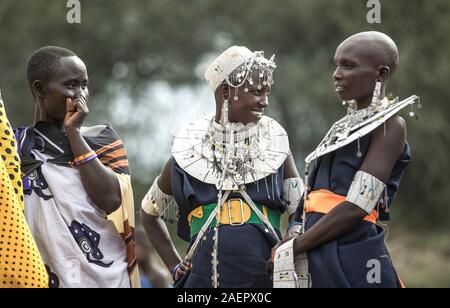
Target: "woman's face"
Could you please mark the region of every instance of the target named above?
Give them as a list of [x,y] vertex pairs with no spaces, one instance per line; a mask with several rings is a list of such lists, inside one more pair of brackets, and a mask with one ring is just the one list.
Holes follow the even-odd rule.
[[350,42],[342,45],[337,48],[334,59],[336,69],[333,74],[333,78],[335,86],[335,91],[340,99],[344,101],[355,100],[359,103],[363,104],[371,101],[376,80],[379,76],[377,67],[369,56],[365,53],[361,52],[361,47]]
[[[239,123],[246,125],[250,123],[257,123],[263,117],[265,110],[269,105],[268,96],[271,90],[271,85],[267,84],[263,85],[263,77],[259,83],[259,71],[252,71],[252,78],[254,84],[250,85],[247,80],[244,85],[236,89],[228,86],[229,90],[224,90],[224,98],[228,97],[229,105],[229,113],[228,117],[230,122]],[[239,97],[237,101],[233,100],[235,96]],[[258,85],[261,85],[260,89],[258,89]],[[248,88],[248,91],[244,90]]]

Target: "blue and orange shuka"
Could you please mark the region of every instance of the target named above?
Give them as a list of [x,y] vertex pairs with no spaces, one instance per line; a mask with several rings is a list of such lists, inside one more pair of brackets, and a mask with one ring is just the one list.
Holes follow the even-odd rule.
[[[322,245],[308,252],[309,269],[311,274],[313,287],[402,287],[403,285],[396,272],[385,243],[383,228],[375,224],[377,220],[389,220],[389,207],[398,189],[404,171],[410,161],[411,157],[409,145],[406,144],[403,153],[396,163],[387,184],[388,206],[381,204],[368,215],[348,233],[337,239]],[[332,209],[345,200],[355,174],[359,170],[366,155],[370,144],[370,134],[360,139],[361,158],[356,155],[358,151],[357,141],[319,158],[315,161],[308,184],[311,189],[307,200],[302,201],[297,211],[296,220],[300,222],[302,213],[305,206],[306,223],[305,230],[309,229]]]

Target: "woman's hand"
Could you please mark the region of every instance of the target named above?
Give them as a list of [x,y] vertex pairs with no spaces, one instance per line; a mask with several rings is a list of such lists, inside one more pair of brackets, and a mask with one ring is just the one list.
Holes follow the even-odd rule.
[[64,126],[66,131],[72,129],[79,130],[84,122],[89,112],[86,100],[83,96],[72,101],[71,97],[66,99],[66,113],[64,121]]
[[268,261],[266,265],[266,272],[270,274],[273,272],[274,266],[274,259],[276,254],[276,250],[282,245],[292,239],[297,237],[299,235],[297,234],[293,234],[295,235],[286,236],[273,247],[271,253],[271,257]]
[[190,271],[192,267],[192,263],[188,261],[184,260],[184,261],[176,265],[175,267],[172,271],[172,276],[175,282],[182,278],[183,277]]

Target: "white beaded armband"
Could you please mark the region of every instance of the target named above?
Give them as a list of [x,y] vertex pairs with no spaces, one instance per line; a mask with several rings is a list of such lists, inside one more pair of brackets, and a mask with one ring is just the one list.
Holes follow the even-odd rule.
[[346,200],[350,202],[355,204],[369,214],[370,214],[379,202],[383,192],[386,188],[386,185],[381,181],[375,177],[363,171],[359,170],[356,174],[354,178],[350,188],[348,192]]
[[291,178],[283,180],[283,199],[286,206],[287,212],[289,216],[294,213],[295,213],[299,204],[301,199],[304,192],[304,184],[300,176],[295,178]]
[[[172,195],[168,195],[161,191],[161,190],[158,186],[157,182],[158,178],[156,178],[151,187],[142,201],[141,206],[144,211],[148,214],[154,216],[160,217],[164,215],[164,217],[169,208],[169,212],[173,212],[173,210],[177,210],[178,207],[174,198]],[[175,217],[170,217],[170,220],[175,219]],[[177,216],[175,215],[168,215],[171,216]]]

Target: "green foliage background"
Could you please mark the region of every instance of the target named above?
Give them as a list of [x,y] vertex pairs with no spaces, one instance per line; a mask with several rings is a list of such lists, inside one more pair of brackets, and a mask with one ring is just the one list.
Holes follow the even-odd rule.
[[[412,146],[413,160],[404,178],[394,205],[392,224],[411,235],[423,238],[432,238],[438,234],[449,234],[450,207],[446,206],[450,197],[446,176],[450,173],[448,154],[450,138],[446,113],[450,113],[450,105],[446,102],[450,95],[450,39],[450,2],[446,0],[421,1],[413,0],[381,1],[381,24],[367,24],[367,0],[297,0],[219,1],[213,0],[81,1],[82,24],[69,24],[65,21],[68,10],[65,0],[0,0],[0,84],[10,120],[15,127],[33,122],[34,111],[33,102],[26,81],[26,66],[28,58],[35,49],[47,45],[60,45],[73,50],[86,62],[90,76],[91,106],[90,123],[109,121],[112,113],[121,112],[110,107],[110,102],[119,90],[137,102],[151,83],[163,80],[175,87],[203,84],[197,67],[211,53],[218,53],[233,44],[244,45],[253,50],[265,50],[266,54],[276,53],[276,84],[272,92],[270,113],[287,129],[299,170],[303,169],[303,159],[321,139],[327,128],[345,112],[334,94],[331,78],[335,48],[346,37],[359,31],[374,30],[385,32],[395,40],[400,50],[400,65],[389,87],[390,92],[403,98],[412,94],[420,95],[424,107],[418,121],[408,118],[408,140]],[[159,170],[144,170],[148,176],[133,179],[137,206]],[[131,122],[116,128],[126,141],[132,138],[135,125]],[[149,148],[146,158],[130,152],[132,170],[139,168],[139,159],[153,159]],[[113,72],[118,63],[129,71],[126,76],[118,77]],[[441,249],[445,260],[449,260],[448,244]],[[173,105],[173,112],[181,112],[173,102],[167,102]],[[411,241],[411,245],[420,245],[420,241]],[[150,100],[147,107],[153,108]],[[426,246],[432,250],[437,246]]]

